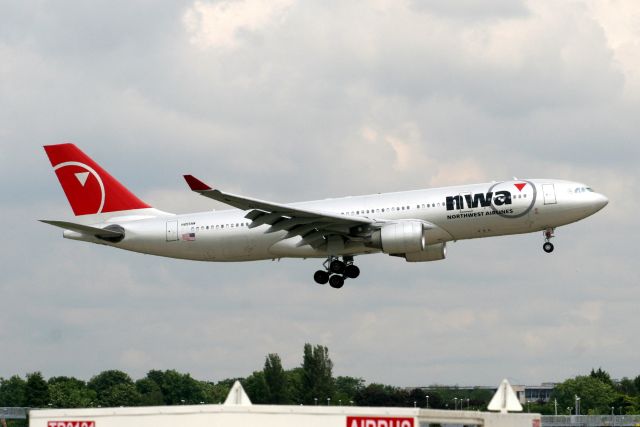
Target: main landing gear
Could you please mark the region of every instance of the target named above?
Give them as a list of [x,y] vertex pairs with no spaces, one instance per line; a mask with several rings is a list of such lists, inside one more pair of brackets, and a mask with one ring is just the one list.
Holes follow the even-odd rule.
[[545,239],[545,243],[543,245],[543,249],[546,253],[550,253],[554,251],[554,246],[550,241],[550,239],[554,237],[554,230],[553,228],[549,228],[542,232],[544,233],[543,234]]
[[342,260],[335,256],[329,256],[323,264],[325,270],[319,270],[314,273],[314,279],[316,283],[323,285],[328,282],[330,286],[337,289],[342,287],[346,278],[354,279],[358,277],[360,273],[360,269],[355,265],[353,263],[354,261],[352,256],[344,256]]

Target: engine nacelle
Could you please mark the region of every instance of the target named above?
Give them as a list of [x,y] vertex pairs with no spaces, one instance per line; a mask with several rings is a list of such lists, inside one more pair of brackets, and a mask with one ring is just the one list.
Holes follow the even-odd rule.
[[378,230],[373,233],[371,241],[372,246],[382,249],[383,252],[389,254],[401,254],[424,251],[426,244],[426,238],[423,223],[416,221],[400,221],[395,223],[385,224]]
[[427,245],[424,250],[420,251],[405,253],[404,256],[407,262],[420,262],[435,261],[445,259],[446,255],[446,243],[439,243],[435,244]]

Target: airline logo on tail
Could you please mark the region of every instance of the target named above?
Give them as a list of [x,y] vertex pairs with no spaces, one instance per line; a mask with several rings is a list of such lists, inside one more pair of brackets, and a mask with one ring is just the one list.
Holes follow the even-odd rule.
[[75,215],[96,214],[135,209],[149,208],[151,207],[138,198],[72,143],[44,146],[55,172]]

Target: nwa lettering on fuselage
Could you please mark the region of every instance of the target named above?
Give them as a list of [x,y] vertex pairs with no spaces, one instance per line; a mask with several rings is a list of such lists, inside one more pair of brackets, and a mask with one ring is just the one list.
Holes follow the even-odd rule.
[[469,209],[480,207],[490,207],[492,204],[496,206],[512,205],[512,194],[508,191],[498,191],[494,193],[493,192],[459,195],[446,197],[446,207],[448,211],[465,209],[465,201],[466,203],[466,208]]

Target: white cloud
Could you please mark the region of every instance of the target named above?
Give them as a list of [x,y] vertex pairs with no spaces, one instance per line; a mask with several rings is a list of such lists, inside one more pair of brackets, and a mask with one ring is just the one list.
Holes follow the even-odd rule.
[[191,36],[190,41],[201,48],[215,48],[230,49],[238,46],[241,32],[255,32],[263,30],[276,23],[283,18],[289,8],[294,4],[294,0],[226,0],[214,3],[197,0],[187,11],[184,16],[184,23]]
[[588,0],[587,5],[593,17],[601,26],[606,36],[609,46],[612,50],[615,58],[625,75],[625,95],[636,100],[640,97],[640,27],[638,23],[640,19],[640,5],[635,0]]

